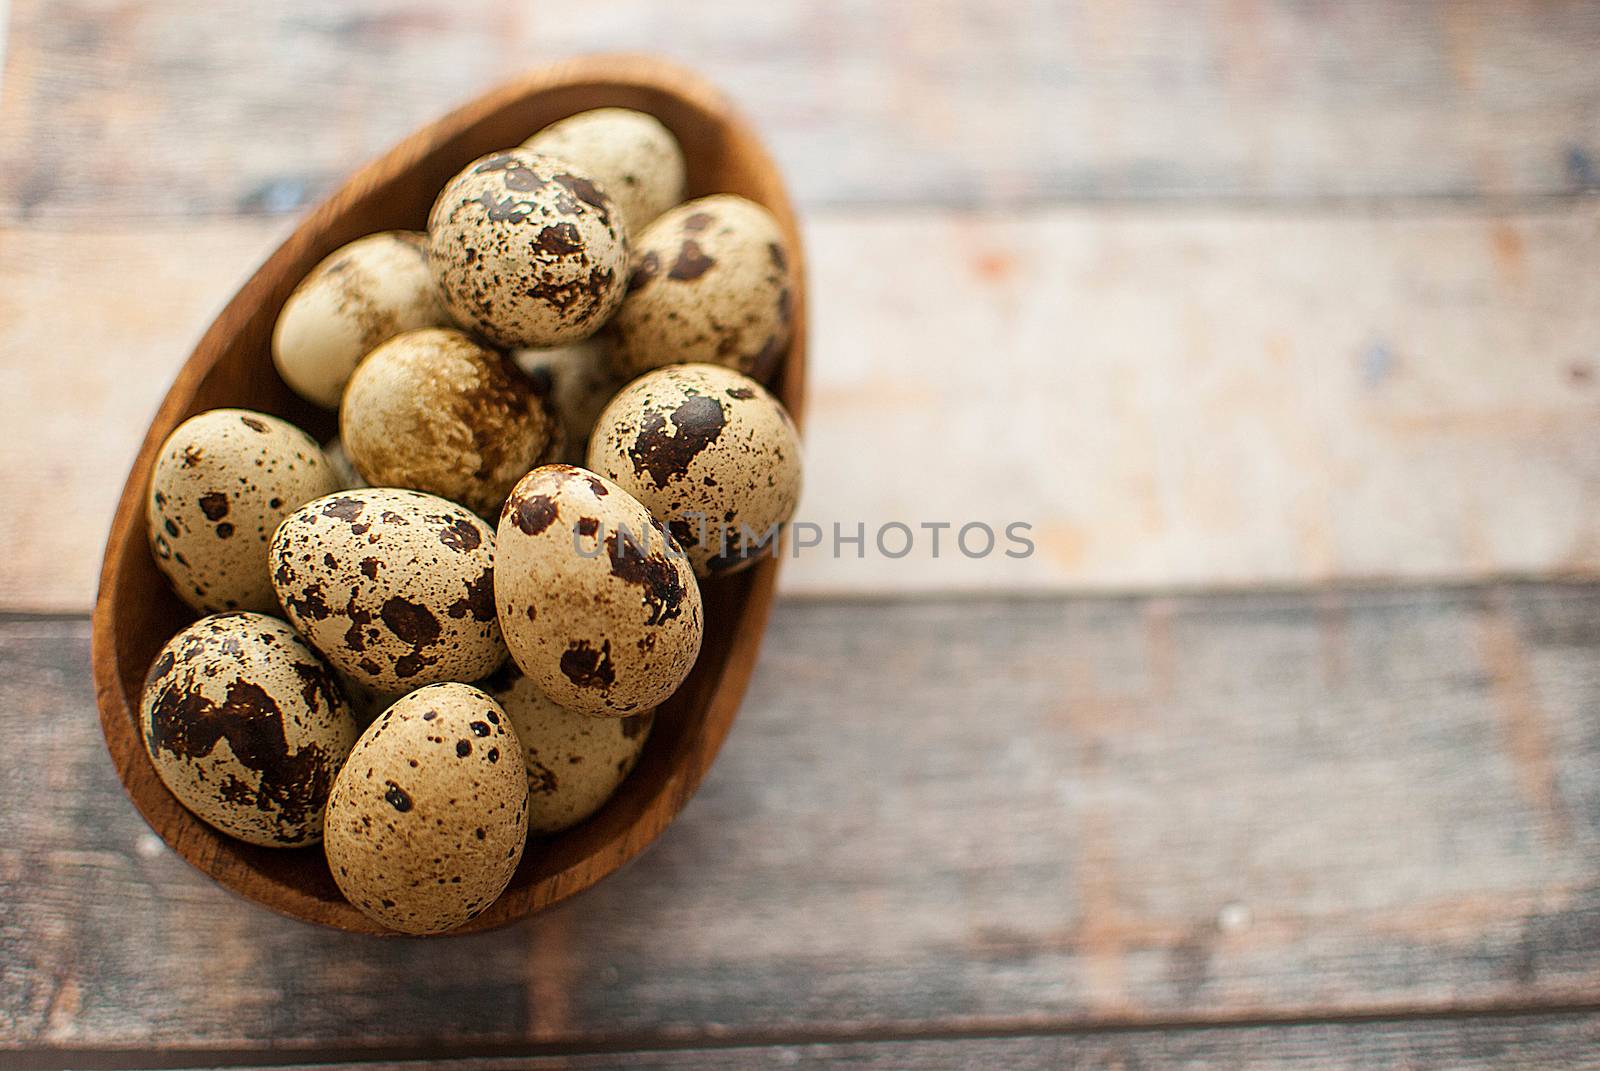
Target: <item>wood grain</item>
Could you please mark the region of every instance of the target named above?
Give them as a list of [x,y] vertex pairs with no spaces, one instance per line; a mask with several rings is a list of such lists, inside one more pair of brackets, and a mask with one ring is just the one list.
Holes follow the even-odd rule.
[[739,728],[703,790],[655,850],[599,888],[526,924],[445,944],[367,941],[296,924],[229,897],[183,865],[128,806],[94,731],[85,621],[1,617],[0,1060],[7,1068],[281,1063],[478,1054],[456,1066],[1236,1067],[1595,1067],[1600,986],[1600,588],[1583,584],[1351,591],[1339,579],[1600,575],[1600,338],[1595,207],[1575,195],[1600,189],[1600,9],[1588,4],[1417,3],[875,3],[446,5],[437,0],[126,5],[102,0],[13,0],[0,97],[0,425],[0,609],[85,610],[117,480],[181,358],[220,303],[289,229],[287,218],[422,121],[532,63],[598,47],[662,50],[705,73],[756,119],[807,211],[818,315],[808,514],[822,523],[1030,517],[1041,549],[1028,561],[798,559],[785,572],[790,592],[863,594],[1297,584],[1303,594],[1119,599],[783,602]]
[[790,590],[813,592],[1105,588],[1318,583],[1330,578],[1442,578],[1521,574],[1594,574],[1600,555],[1600,273],[1585,267],[1600,236],[1600,212],[1587,208],[1544,215],[1073,211],[955,217],[915,212],[812,228],[816,263],[852,267],[818,276],[816,366],[803,517],[825,525],[876,532],[885,522],[1031,522],[1038,552],[1022,562],[997,554],[970,560],[947,541],[940,560],[925,537],[908,557],[892,562],[870,545],[864,560],[816,553],[795,559]]
[[[93,673],[104,736],[119,776],[138,809],[175,851],[226,888],[291,917],[365,934],[388,932],[343,899],[319,850],[283,851],[245,844],[221,834],[182,807],[158,778],[138,728],[139,699],[147,672],[162,644],[196,616],[175,597],[150,554],[145,516],[150,473],[165,439],[183,419],[218,406],[240,406],[278,415],[326,434],[332,421],[292,394],[274,371],[268,339],[285,298],[313,266],[344,243],[378,230],[421,228],[440,187],[461,168],[527,130],[592,107],[636,107],[660,118],[684,149],[689,196],[736,192],[766,207],[784,238],[796,282],[786,293],[794,326],[769,386],[802,427],[806,355],[806,295],[803,247],[781,177],[752,134],[711,87],[684,69],[641,57],[589,57],[529,73],[425,127],[362,169],[306,219],[241,288],[198,342],[151,422],[112,518],[93,618]],[[703,589],[706,629],[692,673],[657,711],[655,726],[634,771],[595,816],[526,854],[504,893],[456,933],[503,925],[572,895],[615,871],[654,839],[692,796],[735,717],[762,638],[780,561],[770,559]]]
[[[790,593],[863,595],[958,590],[1046,591],[1311,583],[1340,578],[1449,579],[1505,574],[1593,576],[1600,572],[1600,404],[1600,210],[1574,206],[1544,212],[1137,209],[966,213],[941,210],[813,213],[803,231],[815,258],[807,494],[800,516],[825,527],[825,544],[787,563],[783,582]],[[165,385],[210,313],[284,232],[273,219],[116,230],[0,230],[0,417],[0,493],[31,508],[0,511],[0,607],[81,612],[92,599],[94,568],[123,470]],[[1037,551],[1029,560],[963,557],[948,530],[938,559],[926,532],[906,559],[832,553],[832,524],[848,532],[894,522],[1031,522]]]
[[[1227,1068],[1231,1071],[1386,1071],[1541,1071],[1600,1068],[1600,1014],[1565,1014],[1393,1020],[1102,1032],[1089,1030],[1042,1036],[960,1037],[726,1046],[722,1047],[587,1052],[568,1050],[556,1055],[535,1055],[363,1060],[359,1063],[311,1062],[269,1065],[287,1071],[523,1071],[590,1071],[619,1067],[663,1071],[815,1067],[909,1071],[1055,1071],[1065,1068]],[[15,1071],[34,1068],[165,1067],[216,1059],[206,1052],[140,1052],[57,1049],[25,1054],[16,1061]],[[228,1065],[248,1069],[249,1053],[227,1053]]]
[[1561,195],[1600,187],[1600,80],[1594,76],[1600,13],[1592,4],[1505,4],[1494,1],[1310,5],[1284,0],[1173,5],[1156,0],[1035,3],[1030,0],[913,4],[713,1],[687,5],[630,0],[601,7],[572,0],[505,5],[386,0],[114,4],[99,0],[13,0],[11,52],[0,102],[0,219],[94,219],[281,211],[311,204],[355,166],[444,109],[531,65],[592,50],[660,50],[708,75],[752,113],[804,205],[907,203],[1009,205],[1059,199],[1188,198],[1296,199]]
[[[813,210],[807,236],[818,248],[817,421],[810,430],[809,519],[873,534],[883,522],[1032,522],[1039,552],[1026,561],[933,554],[928,538],[900,562],[806,554],[786,574],[787,591],[814,594],[1244,586],[1351,580],[1597,575],[1600,447],[1588,431],[1600,409],[1600,276],[1590,269],[1600,216],[1582,200],[1531,209],[1514,201],[1594,186],[1600,84],[1590,63],[1600,15],[1591,5],[1342,4],[1336,12],[1284,2],[1171,9],[1157,4],[919,5],[913,20],[882,4],[840,5],[815,18],[800,4],[618,7],[441,8],[433,0],[343,5],[153,4],[107,9],[92,0],[24,0],[16,6],[0,104],[0,217],[0,389],[0,491],[29,507],[0,514],[0,609],[83,611],[121,467],[205,318],[287,230],[282,217],[436,109],[537,58],[603,41],[662,47],[697,64],[757,116],[793,181]],[[1282,200],[1280,208],[1072,210],[1040,204],[1070,197]],[[1342,198],[1378,198],[1379,206],[1316,207]]]
[[742,716],[702,790],[652,851],[590,892],[516,927],[447,942],[375,941],[296,924],[226,895],[163,847],[127,803],[97,737],[86,676],[87,626],[78,619],[11,619],[0,630],[0,702],[11,735],[0,759],[8,832],[0,841],[0,1044],[73,1047],[444,1046],[520,1044],[636,1046],[709,1040],[884,1037],[936,1029],[974,1032],[1600,1004],[1600,586],[1536,586],[1135,599],[780,602]]

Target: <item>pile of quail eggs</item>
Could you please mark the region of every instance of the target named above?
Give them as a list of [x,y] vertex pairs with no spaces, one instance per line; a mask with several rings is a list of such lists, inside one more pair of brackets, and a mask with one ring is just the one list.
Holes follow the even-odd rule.
[[339,436],[324,445],[280,418],[239,408],[200,412],[167,437],[153,469],[146,512],[153,557],[180,597],[203,616],[169,641],[151,666],[141,702],[141,733],[159,776],[183,805],[221,832],[259,846],[323,846],[332,877],[351,904],[390,929],[435,933],[469,922],[504,892],[529,842],[584,822],[615,792],[639,758],[658,708],[689,676],[703,639],[700,586],[769,554],[796,505],[801,481],[798,435],[785,409],[764,387],[791,339],[791,255],[771,213],[738,195],[685,200],[683,150],[662,123],[640,112],[607,108],[575,115],[467,166],[438,194],[425,233],[383,232],[355,240],[321,261],[285,302],[272,337],[272,358],[285,383],[312,403],[338,411]]

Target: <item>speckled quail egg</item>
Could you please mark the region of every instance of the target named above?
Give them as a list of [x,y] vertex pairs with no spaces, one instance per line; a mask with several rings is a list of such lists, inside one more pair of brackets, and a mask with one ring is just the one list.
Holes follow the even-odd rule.
[[561,706],[580,713],[617,716],[644,712],[668,698],[686,678],[699,652],[703,629],[700,593],[690,565],[669,533],[650,517],[644,506],[611,481],[574,466],[548,465],[530,472],[514,489],[503,510],[498,529],[495,598],[507,644],[517,664],[539,689]]
[[363,732],[334,784],[326,818],[325,851],[336,885],[354,906],[385,926],[411,934],[438,933],[458,926],[477,916],[505,890],[523,853],[528,824],[528,790],[517,741],[500,706],[479,689],[460,683],[441,683],[415,690],[394,703]]
[[603,108],[576,114],[546,127],[523,143],[526,149],[567,161],[593,176],[614,199],[631,235],[636,235],[655,218],[684,199],[685,163],[681,147],[667,128],[653,116],[623,108]]
[[439,299],[427,261],[427,237],[419,232],[394,231],[369,235],[343,246],[318,264],[293,291],[280,312],[272,338],[272,357],[284,381],[304,398],[327,408],[337,408],[346,382],[363,357],[382,342],[405,331],[451,323]]
[[353,374],[341,405],[341,438],[358,473],[371,485],[404,487],[429,492],[458,502],[482,514],[494,515],[517,480],[536,465],[554,457],[556,425],[529,379],[499,352],[483,347],[460,331],[432,328],[399,335],[375,349]]
[[258,613],[231,612],[207,616],[185,628],[163,647],[149,671],[140,707],[141,732],[156,772],[179,802],[206,822],[229,835],[256,845],[291,848],[321,840],[324,808],[334,779],[357,737],[358,729],[331,671],[284,621]]
[[358,725],[364,728],[395,701],[412,689],[406,689],[396,693],[380,691],[348,675],[335,671],[341,689],[349,704],[352,714]]
[[611,361],[616,339],[609,333],[604,332],[586,340],[563,347],[548,349],[525,349],[514,351],[511,356],[520,369],[526,373],[561,426],[564,442],[564,459],[582,463],[589,437],[598,416],[609,400],[622,388],[624,380],[613,371]]
[[529,783],[529,829],[536,834],[554,834],[580,822],[601,808],[637,763],[653,724],[653,711],[620,718],[600,718],[563,709],[547,697],[510,661],[483,684],[508,715],[521,748]]
[[444,303],[458,322],[501,346],[554,346],[589,336],[609,319],[622,299],[628,263],[626,232],[619,209],[594,178],[560,160],[515,148],[480,158],[455,177],[440,193],[429,216],[429,262]]
[[280,521],[305,502],[338,489],[337,475],[317,443],[301,430],[276,417],[240,409],[218,409],[202,413],[180,424],[164,441],[154,463],[146,506],[148,536],[157,567],[167,576],[179,596],[197,611],[244,609],[278,612],[268,566],[268,545]]
[[619,339],[616,359],[618,370],[629,377],[666,364],[703,362],[724,365],[764,380],[772,373],[789,344],[792,320],[790,259],[781,230],[771,213],[756,203],[734,195],[716,195],[687,202],[666,213],[645,229],[634,244],[627,296],[614,321]]
[[369,486],[356,470],[340,437],[336,436],[333,439],[323,444],[323,452],[332,466],[337,477],[337,490],[360,488]]
[[377,692],[395,694],[437,681],[477,679],[493,671],[506,657],[493,600],[495,545],[493,529],[464,507],[431,495],[390,487],[343,491],[308,503],[284,521],[271,545],[272,581],[289,620],[336,669]]
[[589,448],[588,467],[618,484],[645,505],[656,518],[666,523],[685,550],[698,576],[705,577],[731,572],[777,553],[781,529],[793,515],[801,491],[802,463],[799,435],[782,404],[753,379],[721,366],[697,364],[665,367],[640,377],[618,394],[599,417]]

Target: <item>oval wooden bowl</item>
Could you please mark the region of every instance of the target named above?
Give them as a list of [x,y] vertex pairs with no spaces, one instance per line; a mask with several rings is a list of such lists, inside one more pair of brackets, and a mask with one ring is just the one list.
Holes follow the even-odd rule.
[[[268,340],[281,305],[296,283],[326,254],[357,237],[388,228],[422,229],[436,193],[462,166],[484,153],[517,144],[541,127],[568,114],[601,106],[626,106],[658,116],[685,148],[690,196],[733,191],[763,204],[776,215],[794,252],[796,332],[773,388],[799,421],[805,369],[805,265],[796,221],[776,168],[749,128],[710,85],[691,73],[651,57],[599,56],[564,62],[502,86],[411,136],[357,173],[306,219],[233,298],[202,338],[160,407],[129,474],[109,535],[93,622],[93,670],[104,736],[122,783],[151,826],[181,856],[234,892],[294,918],[357,932],[386,933],[340,897],[320,849],[274,850],[246,845],[221,835],[182,808],[160,782],[140,739],[136,716],[144,675],[162,644],[196,616],[171,593],[146,547],[143,497],[159,444],[186,417],[219,406],[240,406],[278,414],[323,437],[333,434],[333,416],[300,402],[278,378],[271,363]],[[496,927],[573,895],[620,867],[657,837],[696,790],[729,730],[750,676],[771,604],[779,562],[767,558],[751,570],[704,585],[706,636],[697,666],[679,692],[662,709],[640,763],[613,799],[589,821],[555,838],[532,842],[509,888],[490,909],[455,934]]]

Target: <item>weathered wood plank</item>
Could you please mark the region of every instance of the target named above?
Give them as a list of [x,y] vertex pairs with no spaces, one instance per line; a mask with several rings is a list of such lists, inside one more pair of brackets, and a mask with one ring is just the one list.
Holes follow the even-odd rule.
[[531,64],[593,49],[659,51],[700,69],[724,86],[770,136],[802,202],[1012,204],[1062,198],[1315,198],[1564,194],[1600,186],[1600,84],[1592,61],[1600,40],[1600,10],[1585,4],[1450,3],[1305,5],[1287,0],[1173,6],[1156,0],[1037,4],[1028,0],[913,5],[713,2],[682,5],[636,0],[596,7],[573,0],[527,5],[461,5],[442,1],[122,4],[96,0],[14,0],[10,52],[0,104],[0,218],[116,218],[286,210],[315,199],[353,166],[448,106]]
[[[285,1071],[413,1071],[423,1067],[449,1071],[543,1071],[556,1068],[583,1071],[620,1067],[662,1071],[817,1067],[911,1071],[1057,1071],[1076,1068],[1227,1068],[1231,1071],[1385,1071],[1402,1066],[1410,1071],[1545,1071],[1600,1068],[1600,1017],[1592,1013],[1197,1028],[1180,1028],[994,1037],[832,1042],[498,1057],[412,1059],[282,1065]],[[21,1055],[17,1069],[95,1066],[206,1066],[207,1053],[110,1053],[49,1050]]]
[[224,302],[287,231],[287,220],[259,221],[191,227],[179,223],[133,231],[102,230],[78,232],[0,231],[0,420],[9,432],[0,438],[0,494],[21,496],[0,522],[0,609],[85,610],[92,602],[101,556],[115,503],[149,421],[185,356]]
[[[1536,214],[1116,210],[975,214],[939,211],[813,214],[808,226],[815,313],[806,499],[800,516],[824,526],[826,540],[791,563],[783,580],[790,592],[851,594],[1315,583],[1345,577],[1456,578],[1514,574],[1595,576],[1600,559],[1600,273],[1592,269],[1600,211],[1578,207]],[[151,410],[203,324],[282,231],[278,220],[132,229],[0,230],[0,489],[20,509],[0,511],[0,608],[86,610],[110,510]],[[905,559],[886,560],[871,537],[889,522],[1032,523],[1035,554],[966,559],[945,531],[938,560],[928,531]],[[865,560],[832,557],[832,524],[869,532]]]
[[1542,586],[1114,600],[789,602],[780,605],[744,712],[701,793],[646,857],[582,897],[511,929],[443,943],[369,940],[306,928],[227,898],[154,842],[122,797],[98,741],[85,674],[86,626],[80,620],[10,619],[0,630],[0,703],[10,735],[0,761],[7,830],[0,847],[0,1037],[5,1046],[247,1048],[287,1037],[312,1047],[547,1043],[652,1047],[646,1040],[880,1036],[931,1029],[1026,1031],[1127,1024],[1596,1004],[1600,991],[1600,586]]
[[1547,215],[1112,211],[1060,211],[1005,215],[907,214],[813,219],[815,335],[803,518],[876,532],[887,521],[1032,522],[1038,552],[1022,562],[996,554],[970,561],[949,545],[937,562],[926,538],[902,561],[801,556],[787,578],[792,590],[812,592],[1107,588],[1313,583],[1347,577],[1483,577],[1500,573],[1593,575],[1600,554],[1600,273],[1592,269],[1600,212],[1587,208]]

